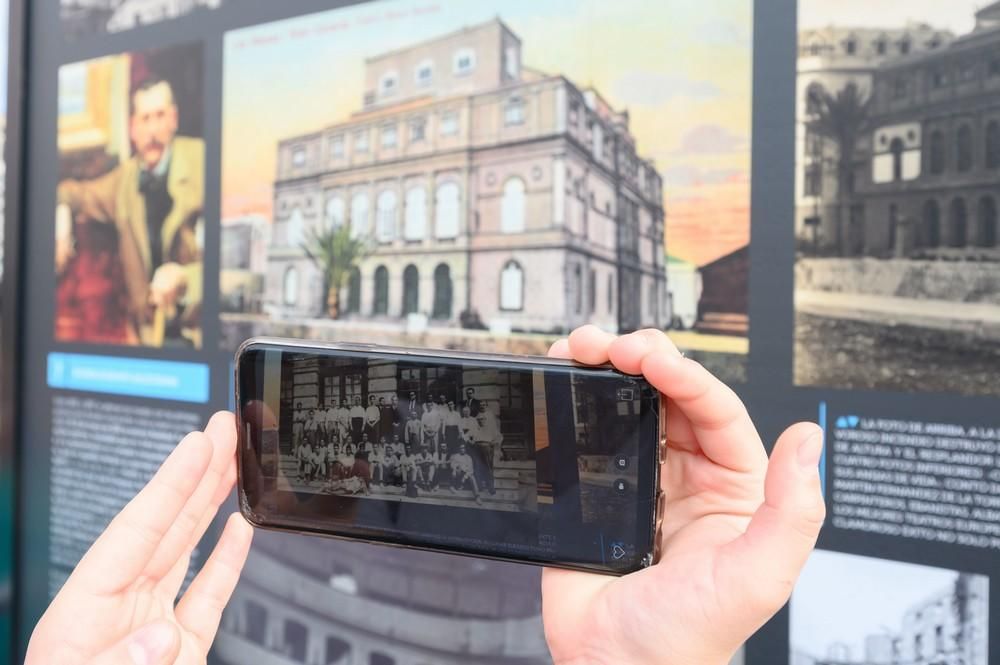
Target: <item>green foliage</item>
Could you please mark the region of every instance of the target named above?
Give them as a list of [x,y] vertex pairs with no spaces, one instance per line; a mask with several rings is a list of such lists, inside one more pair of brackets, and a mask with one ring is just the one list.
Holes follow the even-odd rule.
[[338,226],[326,225],[308,229],[305,234],[306,239],[301,246],[306,255],[316,266],[323,275],[325,300],[324,305],[332,319],[339,315],[339,295],[351,270],[371,253],[371,244],[368,237],[355,237],[346,225]]

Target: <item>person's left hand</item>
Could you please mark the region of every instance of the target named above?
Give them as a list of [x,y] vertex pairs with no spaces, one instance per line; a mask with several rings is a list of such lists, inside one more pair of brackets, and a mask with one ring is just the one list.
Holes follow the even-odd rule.
[[232,413],[216,413],[204,431],[185,436],[146,487],[119,513],[82,559],[35,628],[27,650],[26,665],[155,665],[204,663],[216,633],[223,609],[234,590],[251,544],[252,528],[238,513],[230,517],[214,551],[176,606],[174,602],[188,570],[191,553],[231,490],[236,479],[236,429]]
[[149,289],[149,301],[155,306],[173,306],[181,297],[187,288],[187,275],[183,267],[179,263],[171,262],[162,264],[154,273]]

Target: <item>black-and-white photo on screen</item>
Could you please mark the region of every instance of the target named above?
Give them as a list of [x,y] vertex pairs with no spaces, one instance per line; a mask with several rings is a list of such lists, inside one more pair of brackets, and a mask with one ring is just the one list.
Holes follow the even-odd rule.
[[282,420],[292,418],[291,436],[279,441],[277,473],[279,486],[297,492],[366,496],[384,500],[415,501],[431,505],[486,506],[493,510],[534,511],[536,507],[535,456],[536,432],[548,437],[543,375],[499,369],[465,368],[452,364],[437,367],[386,360],[304,356],[291,361],[282,378]]

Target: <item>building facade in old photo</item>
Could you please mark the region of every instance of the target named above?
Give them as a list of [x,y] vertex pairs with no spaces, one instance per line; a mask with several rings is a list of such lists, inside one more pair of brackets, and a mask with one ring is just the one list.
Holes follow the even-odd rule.
[[293,665],[299,663],[323,663],[333,665],[466,665],[541,665],[551,662],[542,632],[537,573],[525,567],[390,548],[378,548],[323,539],[291,538],[265,532],[258,533],[240,584],[225,612],[213,653],[223,664]]
[[952,32],[925,22],[894,29],[850,27],[857,18],[844,16],[845,25],[804,30],[799,34],[798,87],[796,237],[796,384],[866,389],[996,394],[996,385],[989,368],[1000,355],[1000,287],[998,225],[1000,162],[1000,1],[975,10],[971,29]]
[[533,332],[562,332],[589,321],[615,331],[665,325],[669,320],[663,258],[664,217],[662,178],[629,131],[629,115],[612,107],[599,91],[578,86],[560,75],[537,72],[522,62],[519,37],[498,19],[365,60],[365,95],[352,117],[312,134],[290,137],[280,143],[274,192],[275,220],[267,262],[264,304],[277,317],[319,318],[325,314],[323,279],[301,247],[308,227],[349,225],[356,234],[373,238],[374,252],[357,266],[342,295],[346,319],[401,321],[410,314],[427,315],[433,325],[457,326],[464,313],[490,327]]
[[[815,231],[820,248],[835,249],[842,255],[874,255],[908,257],[940,249],[996,248],[996,183],[1000,170],[1000,111],[996,104],[1000,88],[1000,2],[978,11],[975,31],[958,37],[923,24],[891,31],[838,28],[804,34],[800,46],[799,74],[800,134],[798,234],[807,247]],[[819,112],[819,91],[839,93],[849,84],[855,85],[868,105],[862,134],[852,154],[851,177],[844,191],[840,191],[834,155],[829,140],[809,130],[809,123]]]
[[60,0],[61,17],[64,30],[69,35],[101,34],[107,32],[119,32],[176,18],[199,9],[218,9],[224,0]]

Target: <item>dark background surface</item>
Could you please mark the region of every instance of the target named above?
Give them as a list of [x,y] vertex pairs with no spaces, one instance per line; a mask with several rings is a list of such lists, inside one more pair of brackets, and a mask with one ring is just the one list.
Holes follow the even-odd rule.
[[[5,500],[11,456],[18,453],[16,540],[10,530],[0,533],[0,547],[17,542],[15,586],[17,647],[23,651],[31,629],[47,602],[48,480],[51,392],[45,382],[46,354],[57,346],[52,343],[54,278],[51,267],[57,162],[57,75],[60,65],[124,51],[141,51],[200,40],[205,51],[203,129],[208,145],[206,160],[206,227],[204,344],[199,352],[157,351],[156,358],[204,362],[212,368],[211,401],[200,409],[205,419],[213,409],[227,407],[231,379],[229,354],[219,351],[218,290],[220,171],[222,33],[232,29],[351,4],[335,0],[301,0],[285,4],[270,0],[231,0],[215,12],[201,12],[126,32],[68,40],[61,37],[59,2],[33,2],[25,23],[22,2],[13,1],[7,153],[5,278],[2,291],[0,447],[0,514],[0,529],[11,522],[10,502]],[[784,427],[798,419],[816,419],[819,402],[825,401],[843,413],[852,409],[893,417],[987,424],[997,406],[994,399],[922,394],[866,393],[792,388],[794,244],[793,240],[796,25],[796,0],[759,0],[755,5],[753,57],[752,230],[750,293],[751,347],[746,385],[734,386],[745,399],[765,441],[773,442]],[[919,548],[894,539],[826,530],[819,541],[823,548],[989,574],[997,566],[990,552],[921,544]],[[789,659],[787,612],[782,612],[747,645],[747,664],[781,665]],[[135,350],[59,344],[59,351],[128,356],[142,355]],[[991,600],[991,627],[997,627],[998,593]],[[990,662],[1000,662],[999,640],[992,640]],[[3,608],[0,604],[0,644],[3,648]],[[25,79],[28,85],[23,100],[18,94]]]

